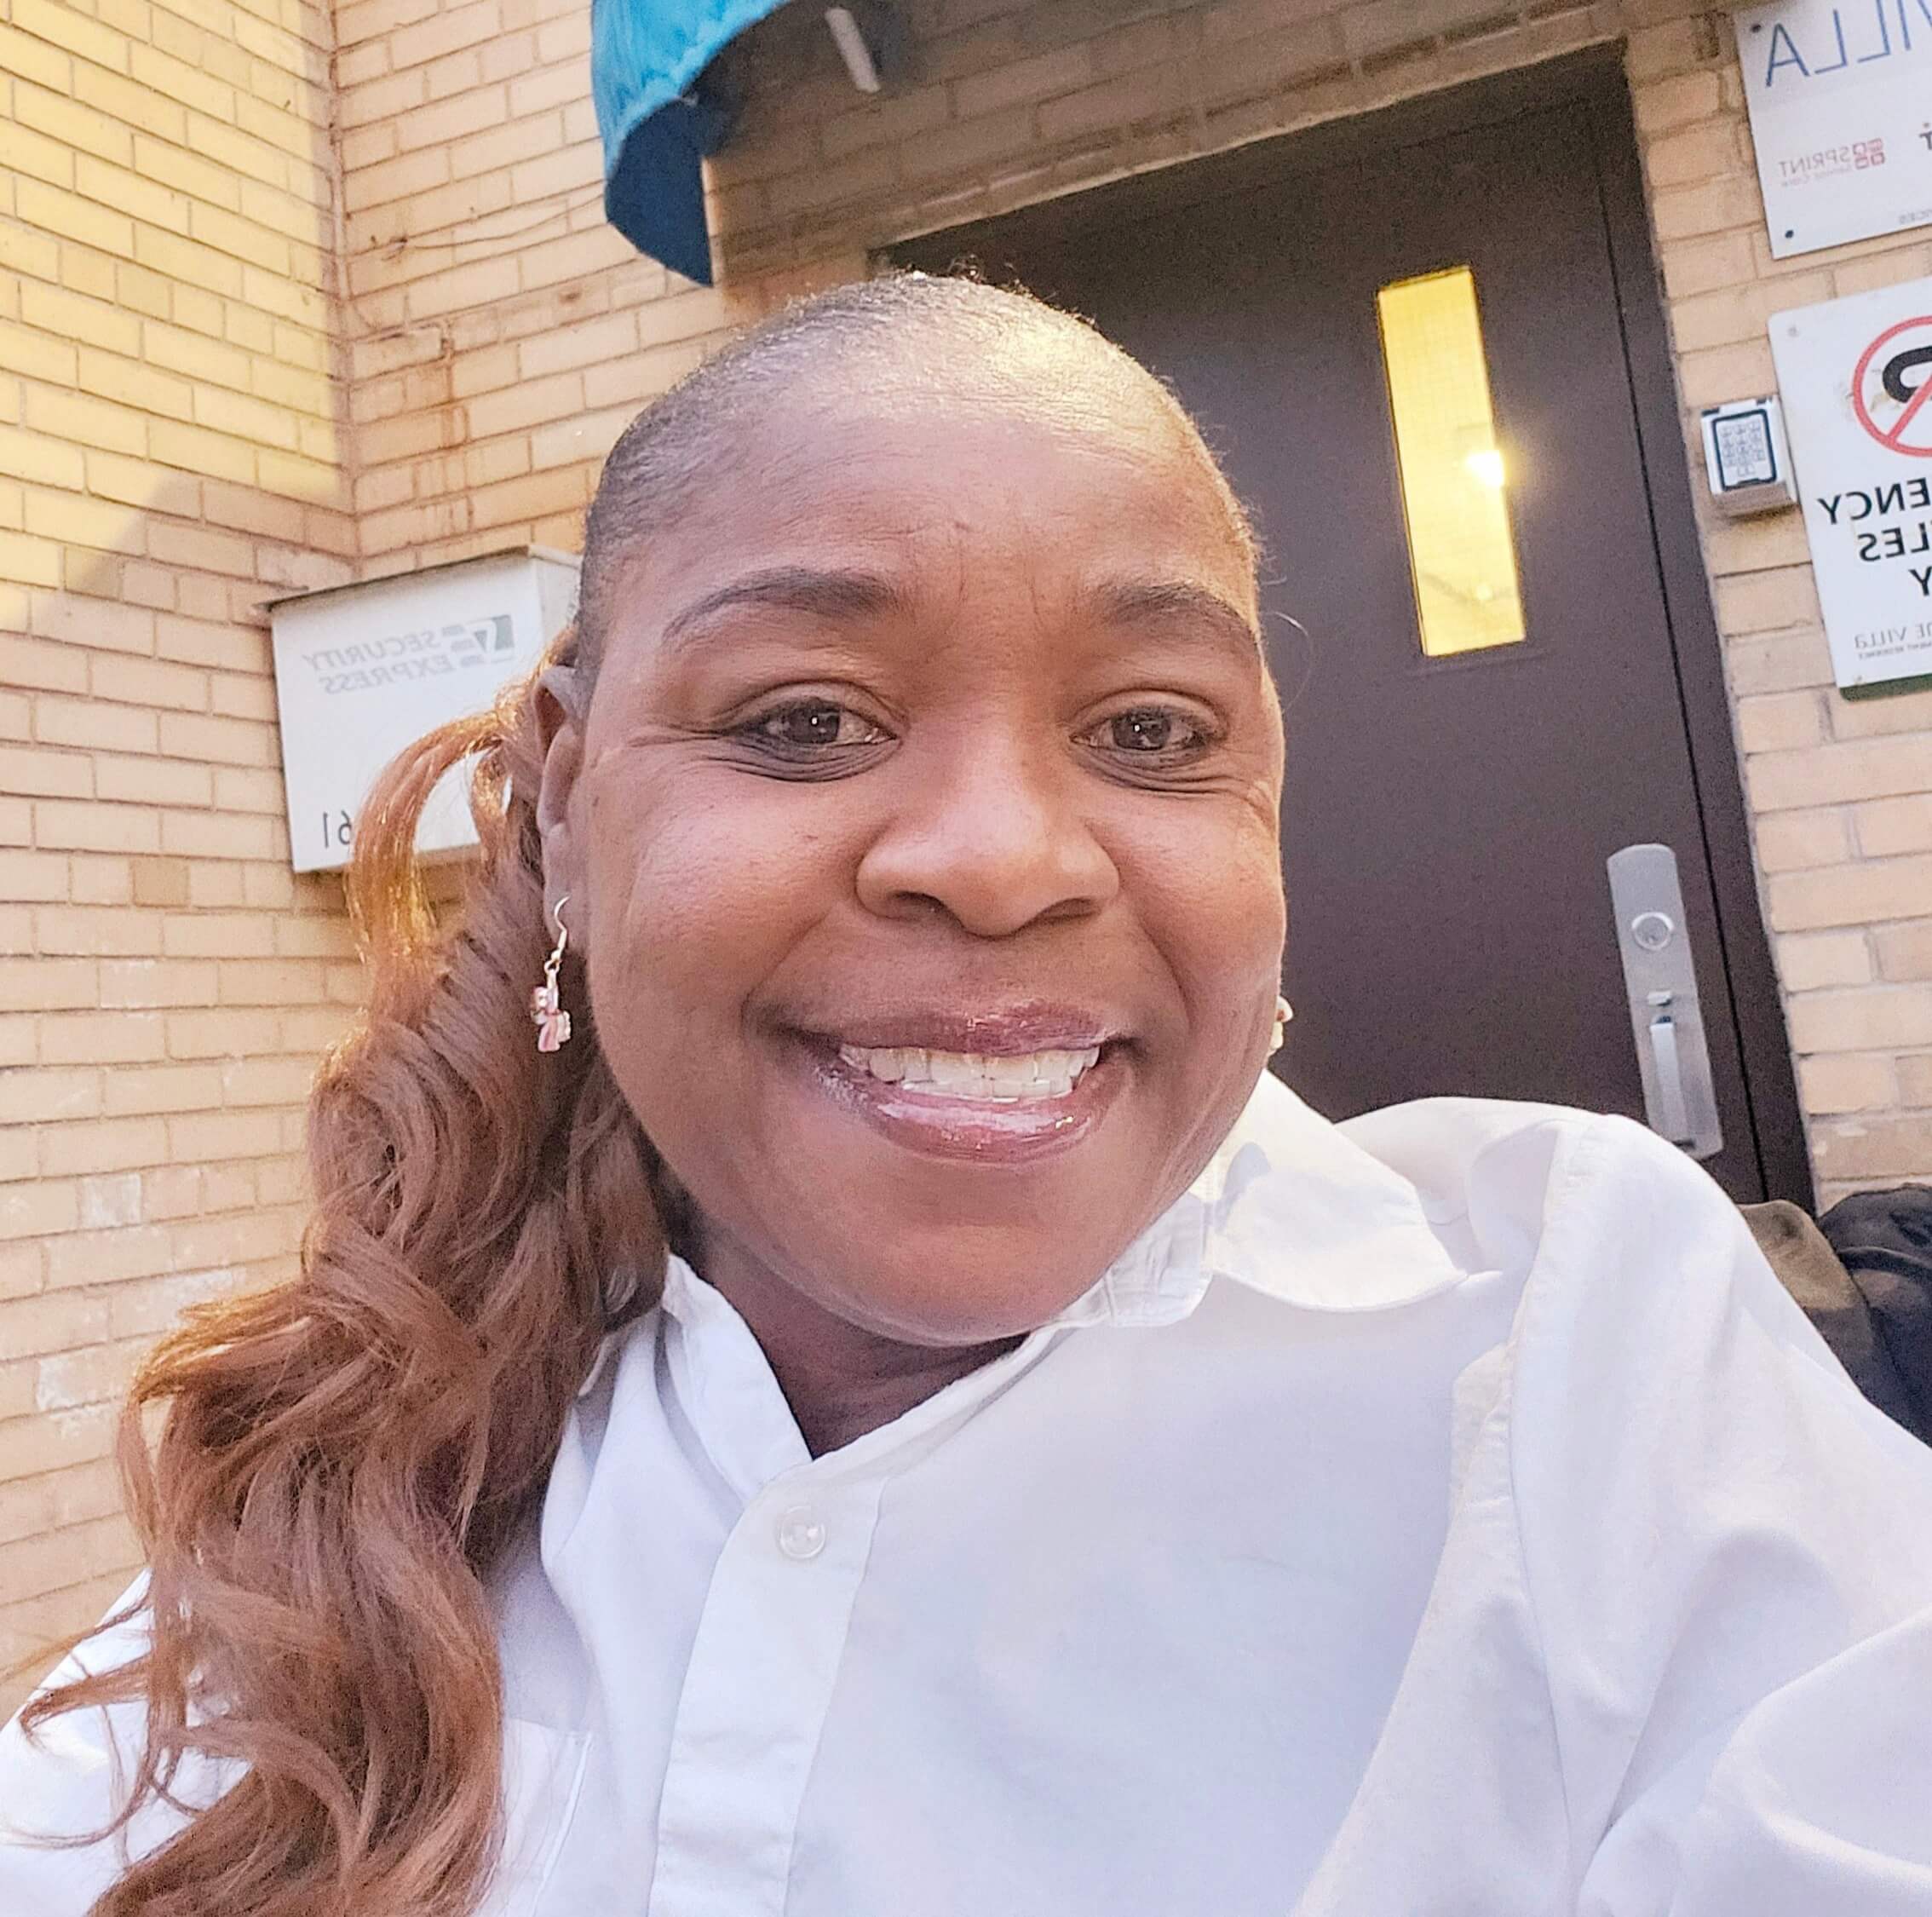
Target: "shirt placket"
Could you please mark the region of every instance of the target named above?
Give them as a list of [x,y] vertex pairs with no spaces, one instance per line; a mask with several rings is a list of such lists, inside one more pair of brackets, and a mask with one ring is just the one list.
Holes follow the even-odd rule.
[[799,1814],[839,1670],[851,1616],[877,1521],[883,1473],[831,1475],[808,1465],[783,1474],[751,1499],[716,1564],[676,1713],[658,1821],[657,1863],[647,1917],[782,1917]]

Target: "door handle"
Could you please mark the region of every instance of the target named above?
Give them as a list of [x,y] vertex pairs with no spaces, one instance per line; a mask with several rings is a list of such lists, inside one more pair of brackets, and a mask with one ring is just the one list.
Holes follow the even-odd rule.
[[1675,854],[1669,847],[1655,843],[1626,846],[1609,857],[1607,869],[1630,1015],[1648,1123],[1653,1130],[1696,1158],[1707,1160],[1722,1149],[1722,1139]]
[[1662,1136],[1681,1147],[1694,1143],[1688,1120],[1676,1026],[1670,1010],[1673,994],[1660,992],[1648,995],[1655,1010],[1647,1028],[1654,1079],[1658,1092],[1658,1110],[1653,1124]]

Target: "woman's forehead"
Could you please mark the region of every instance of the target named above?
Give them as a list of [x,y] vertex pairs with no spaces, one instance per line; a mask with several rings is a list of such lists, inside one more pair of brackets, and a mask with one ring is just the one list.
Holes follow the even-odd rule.
[[906,383],[855,394],[794,394],[744,425],[672,524],[660,526],[640,557],[639,581],[669,589],[676,579],[781,559],[813,560],[840,549],[904,569],[998,550],[1062,572],[1083,573],[1135,554],[1158,572],[1197,571],[1251,599],[1251,549],[1232,500],[1195,437],[1158,391],[1026,393],[996,386]]

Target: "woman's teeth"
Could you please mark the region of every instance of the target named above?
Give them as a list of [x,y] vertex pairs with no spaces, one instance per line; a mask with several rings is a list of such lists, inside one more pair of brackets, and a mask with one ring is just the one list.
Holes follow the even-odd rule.
[[1098,1060],[1100,1047],[1002,1056],[948,1052],[916,1048],[872,1048],[841,1045],[838,1054],[846,1063],[876,1078],[923,1094],[1009,1103],[1068,1096],[1084,1072]]

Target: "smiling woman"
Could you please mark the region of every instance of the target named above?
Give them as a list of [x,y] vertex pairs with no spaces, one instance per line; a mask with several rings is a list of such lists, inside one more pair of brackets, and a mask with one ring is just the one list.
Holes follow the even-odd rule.
[[[355,1917],[647,1911],[650,1917],[1203,1917],[1664,1916],[1901,1912],[1932,1906],[1931,1748],[1910,1711],[1932,1644],[1932,1455],[1858,1398],[1702,1172],[1634,1125],[1548,1108],[1441,1099],[1332,1127],[1262,1070],[1280,1035],[1282,721],[1256,630],[1255,542],[1199,435],[1160,385],[1079,322],[1011,292],[908,275],[821,296],[734,344],[637,421],[612,452],[589,521],[580,623],[535,683],[405,757],[371,803],[354,882],[376,970],[366,1025],[325,1074],[313,1113],[317,1210],[298,1281],[202,1314],[155,1356],[130,1407],[126,1458],[150,1574],[0,1742],[1,1905],[63,1917]],[[474,756],[483,858],[459,915],[434,924],[411,864],[417,813],[445,769]]]

